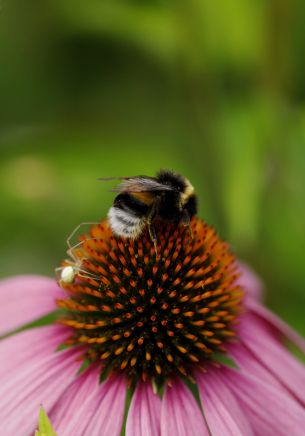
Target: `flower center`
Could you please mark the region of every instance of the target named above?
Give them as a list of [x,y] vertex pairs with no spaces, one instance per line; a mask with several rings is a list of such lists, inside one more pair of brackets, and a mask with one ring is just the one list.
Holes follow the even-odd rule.
[[83,344],[87,360],[101,362],[102,371],[125,371],[130,380],[139,379],[153,379],[160,382],[176,374],[191,377],[194,367],[203,367],[214,358],[215,353],[224,352],[223,343],[235,334],[233,325],[240,308],[243,292],[235,282],[237,277],[235,261],[226,244],[218,238],[214,229],[195,217],[191,224],[193,237],[182,224],[155,222],[155,228],[158,242],[156,251],[147,231],[137,240],[124,239],[114,236],[106,221],[91,227],[90,234],[81,237],[82,242],[73,253],[78,265],[73,283],[61,280],[60,285],[67,291],[68,297],[57,302],[59,307],[66,309],[66,314],[60,322],[72,328],[68,344]]

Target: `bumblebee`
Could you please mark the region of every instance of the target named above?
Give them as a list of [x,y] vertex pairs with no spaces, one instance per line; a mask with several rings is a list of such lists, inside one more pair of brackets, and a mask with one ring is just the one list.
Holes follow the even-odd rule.
[[110,191],[119,193],[115,198],[113,204],[108,213],[108,218],[110,226],[114,234],[127,238],[136,239],[141,235],[147,225],[149,231],[150,237],[154,244],[156,250],[157,239],[153,223],[155,219],[176,223],[182,223],[189,228],[190,234],[190,220],[197,212],[197,198],[194,192],[194,188],[186,177],[169,170],[160,170],[155,177],[141,176],[126,177],[116,178],[122,180],[120,184]]

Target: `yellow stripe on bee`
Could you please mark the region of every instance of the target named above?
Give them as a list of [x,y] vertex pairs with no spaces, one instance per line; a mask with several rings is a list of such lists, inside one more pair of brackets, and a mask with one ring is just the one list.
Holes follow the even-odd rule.
[[133,191],[132,196],[149,206],[150,205],[153,203],[155,197],[153,193],[149,192],[134,192]]

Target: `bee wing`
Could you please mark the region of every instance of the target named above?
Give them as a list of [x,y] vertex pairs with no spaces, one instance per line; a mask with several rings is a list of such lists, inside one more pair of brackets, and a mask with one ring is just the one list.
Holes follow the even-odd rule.
[[98,180],[122,180],[122,182],[116,187],[110,190],[112,192],[142,192],[163,191],[170,191],[174,189],[169,186],[163,184],[159,182],[153,177],[141,176],[135,176],[133,177],[126,177],[104,178]]
[[106,181],[119,180],[123,180],[128,179],[133,177],[103,177],[96,179],[99,181]]

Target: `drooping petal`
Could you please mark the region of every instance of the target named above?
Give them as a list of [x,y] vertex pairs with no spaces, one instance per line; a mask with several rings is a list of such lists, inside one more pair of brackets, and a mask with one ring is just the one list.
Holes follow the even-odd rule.
[[120,436],[122,428],[126,395],[126,381],[124,376],[110,378],[110,379],[98,387],[98,392],[91,399],[88,403],[90,407],[94,407],[94,413],[89,424],[84,433],[84,436]]
[[196,375],[196,379],[198,383],[198,387],[201,401],[205,417],[209,427],[210,431],[213,436],[251,436],[254,434],[246,415],[244,413],[233,394],[218,376],[218,371],[211,368],[204,374],[197,372]]
[[84,430],[89,423],[94,412],[94,408],[89,409],[85,404],[89,397],[95,394],[99,386],[98,387],[99,373],[95,370],[87,370],[73,381],[57,401],[55,405],[49,413],[52,424],[59,434],[63,436],[69,434],[77,435],[82,434]]
[[305,340],[292,328],[286,323],[268,309],[258,302],[252,299],[247,302],[247,307],[259,317],[263,319],[269,323],[279,331],[283,335],[293,343],[305,354]]
[[276,338],[272,333],[269,326],[253,314],[246,314],[240,323],[239,336],[244,346],[252,352],[257,360],[263,364],[278,380],[305,405],[305,367],[295,359]]
[[255,430],[255,434],[267,436],[288,436],[286,435],[300,436],[304,435],[305,421],[305,412],[298,402],[294,400],[283,392],[275,387],[268,384],[255,377],[244,374],[230,368],[219,368],[219,377],[223,382],[234,394],[238,400],[241,407],[247,415],[252,426]]
[[237,364],[239,368],[247,373],[252,374],[262,380],[281,389],[285,389],[278,379],[258,360],[254,354],[241,343],[231,344],[228,349],[229,354]]
[[66,327],[58,325],[51,325],[24,331],[0,341],[0,354],[1,358],[0,373],[0,381],[8,377],[14,377],[14,374],[19,373],[20,369],[24,368],[25,364],[33,365],[38,358],[38,360],[48,355],[56,349],[58,345],[63,342],[67,335],[67,331]]
[[139,382],[134,393],[129,410],[127,419],[126,430],[126,436],[156,436],[160,435],[160,423],[161,401],[158,395],[153,392],[152,387],[150,383],[143,383]]
[[23,276],[19,276],[6,279],[0,281],[0,305],[1,309],[0,326],[0,335],[1,335],[20,327],[41,317],[56,309],[55,299],[63,296],[63,293],[54,280],[46,277],[38,276],[27,275]]
[[[23,355],[18,352],[18,348],[12,348],[11,353],[1,356],[6,366],[8,361],[12,361],[14,368],[7,374],[2,374],[0,381],[0,426],[1,434],[8,436],[19,434],[32,434],[37,424],[37,412],[42,403],[47,413],[74,378],[80,364],[77,360],[80,351],[75,350],[68,350],[60,352],[54,352],[54,347],[51,340],[47,340],[50,351],[46,352],[47,347],[37,348],[35,355],[30,358],[29,354],[23,361]],[[14,346],[18,345],[16,339],[20,336],[19,340],[29,344],[33,343],[33,333],[37,341],[44,342],[44,334],[57,326],[51,326],[47,328],[36,329],[37,331],[26,331],[15,337],[6,339],[2,342],[8,342],[14,340]],[[36,336],[39,329],[40,337]]]
[[49,414],[52,424],[60,436],[91,436],[98,435],[113,436],[120,435],[123,421],[126,390],[125,380],[121,377],[112,378],[99,385],[99,372],[98,368],[90,368],[74,380],[66,390],[60,397],[52,409]]
[[262,300],[263,294],[263,283],[254,272],[254,271],[249,268],[245,263],[239,261],[238,264],[241,275],[238,280],[238,284],[244,288],[246,292],[246,297],[253,298],[257,300]]
[[183,382],[177,378],[173,382],[172,387],[167,386],[162,400],[161,417],[161,436],[209,436],[209,431],[201,411],[193,395]]

